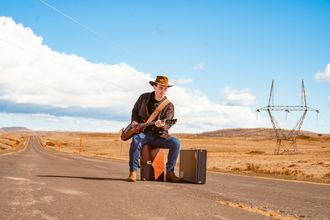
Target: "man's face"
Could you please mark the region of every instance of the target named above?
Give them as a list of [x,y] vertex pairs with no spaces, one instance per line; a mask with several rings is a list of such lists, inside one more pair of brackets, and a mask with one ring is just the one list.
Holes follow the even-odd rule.
[[157,85],[152,86],[154,87],[155,94],[158,99],[164,98],[166,95],[166,94],[168,87],[157,84]]

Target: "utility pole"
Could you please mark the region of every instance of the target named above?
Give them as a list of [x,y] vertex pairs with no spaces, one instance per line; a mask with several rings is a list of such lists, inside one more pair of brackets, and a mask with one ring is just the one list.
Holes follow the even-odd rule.
[[[276,143],[274,154],[293,153],[297,153],[298,149],[297,148],[296,138],[299,134],[302,125],[308,111],[315,111],[318,115],[319,110],[312,108],[307,106],[306,95],[304,83],[302,79],[301,96],[301,105],[274,105],[274,80],[272,80],[268,106],[263,107],[256,110],[258,112],[267,111],[277,138]],[[277,121],[272,113],[274,111],[282,111],[287,114],[293,111],[298,111],[303,112],[301,116],[298,120],[293,128],[288,132],[284,132]]]

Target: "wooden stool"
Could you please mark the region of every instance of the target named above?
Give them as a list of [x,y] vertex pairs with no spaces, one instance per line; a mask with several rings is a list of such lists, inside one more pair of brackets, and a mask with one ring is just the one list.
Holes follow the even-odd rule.
[[164,152],[162,149],[149,145],[145,145],[142,147],[141,154],[140,164],[141,168],[141,180],[148,181],[164,181]]

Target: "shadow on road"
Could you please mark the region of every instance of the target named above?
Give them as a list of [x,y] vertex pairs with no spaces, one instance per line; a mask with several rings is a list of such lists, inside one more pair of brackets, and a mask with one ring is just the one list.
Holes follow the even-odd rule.
[[91,177],[75,176],[71,176],[55,175],[37,175],[35,176],[40,177],[57,178],[74,178],[78,179],[95,180],[102,180],[119,181],[123,181],[127,182],[127,179],[125,178],[111,178],[95,177]]
[[[94,177],[90,177],[76,176],[72,176],[54,175],[36,175],[36,177],[60,178],[73,178],[77,179],[94,180],[100,180],[117,181],[121,181],[128,182],[127,178],[112,178]],[[200,185],[198,184],[181,180],[180,182],[174,183],[170,183],[173,184],[185,184]],[[139,181],[145,182],[146,181],[140,180],[136,180]],[[164,181],[158,181],[161,182],[166,182]]]

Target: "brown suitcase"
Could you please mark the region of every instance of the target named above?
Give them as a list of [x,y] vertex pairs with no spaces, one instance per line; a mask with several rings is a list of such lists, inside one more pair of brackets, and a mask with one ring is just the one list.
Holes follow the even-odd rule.
[[141,180],[148,181],[164,181],[164,152],[160,148],[154,147],[150,145],[145,145],[142,147],[141,154],[140,164],[141,168]]
[[204,149],[186,149],[180,151],[180,176],[185,182],[189,182],[201,184],[205,184],[206,183],[206,179],[207,157],[207,151]]

